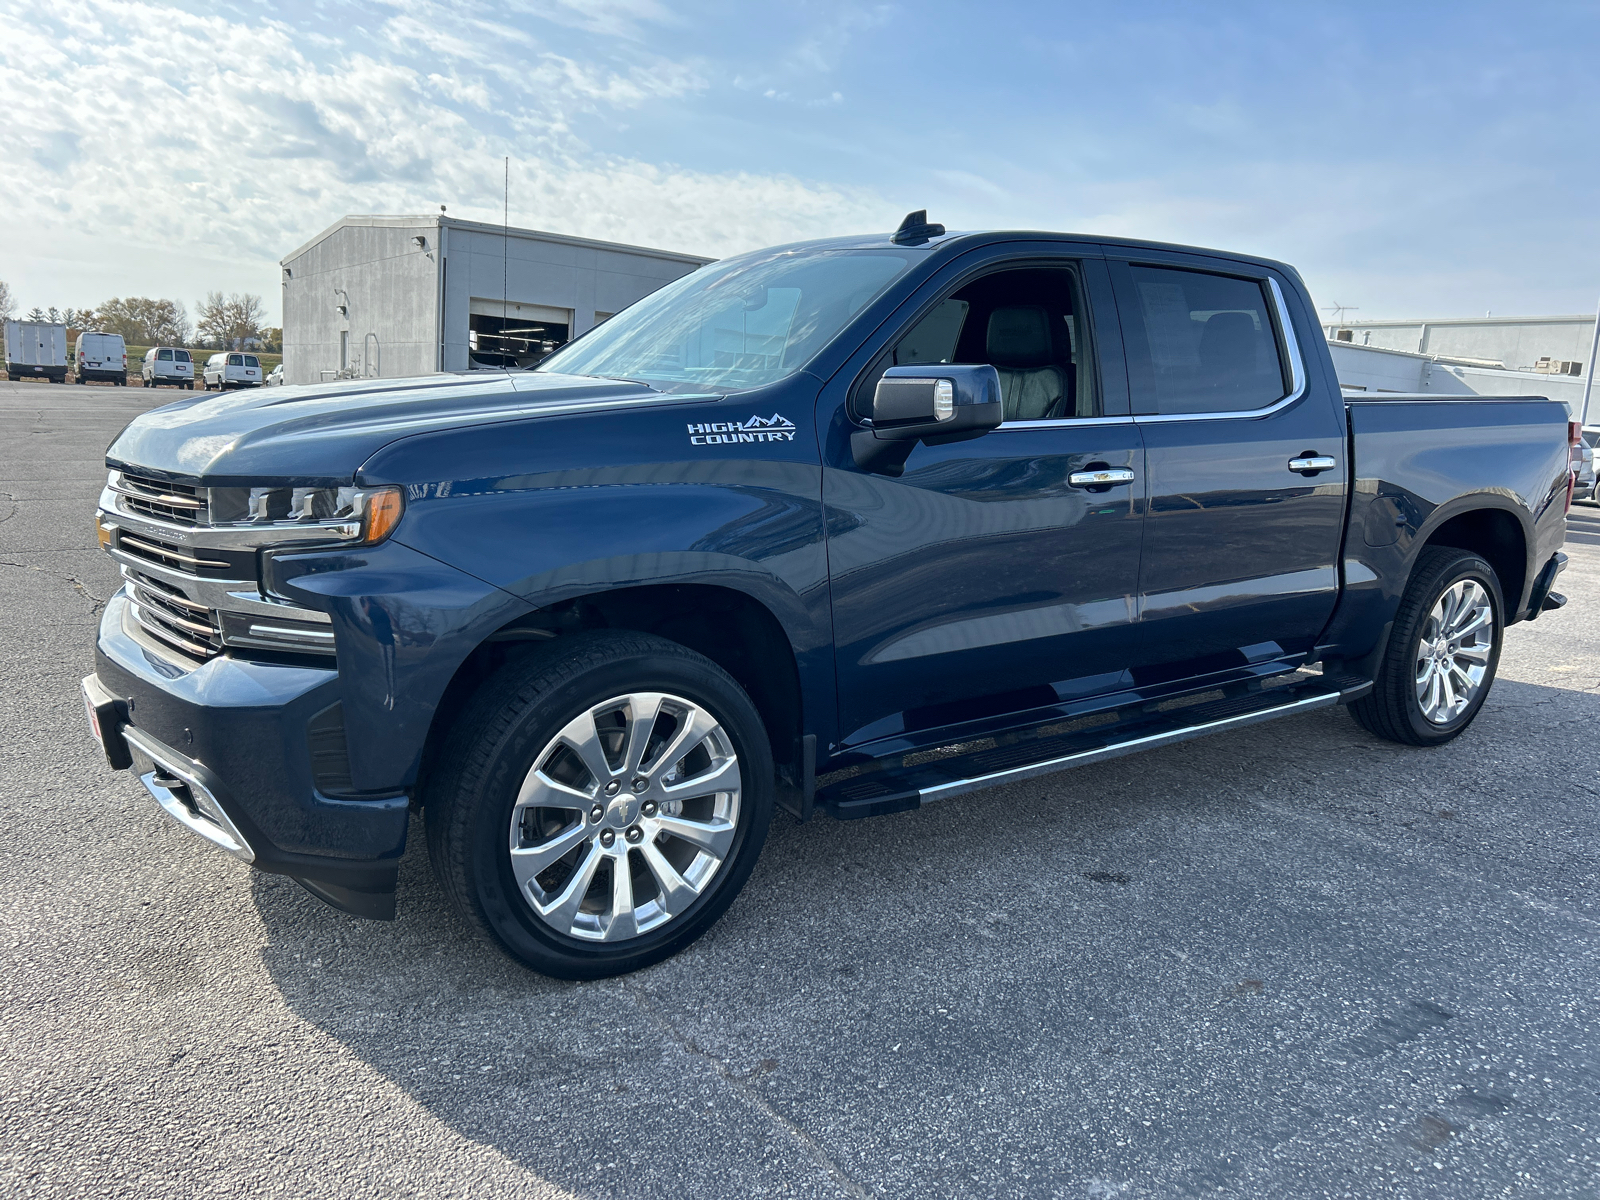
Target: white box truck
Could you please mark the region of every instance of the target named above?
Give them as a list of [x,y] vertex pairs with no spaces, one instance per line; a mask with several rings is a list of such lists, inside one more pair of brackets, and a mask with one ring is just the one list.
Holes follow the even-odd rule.
[[74,356],[77,382],[82,383],[97,380],[107,381],[120,386],[127,386],[127,361],[125,340],[121,335],[94,331],[81,332],[75,343]]
[[65,383],[68,368],[65,324],[21,321],[6,321],[6,367],[9,380],[46,379],[53,383]]

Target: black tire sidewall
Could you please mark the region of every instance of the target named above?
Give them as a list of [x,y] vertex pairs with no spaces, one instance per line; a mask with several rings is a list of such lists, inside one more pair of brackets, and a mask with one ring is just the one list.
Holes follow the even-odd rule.
[[[1454,739],[1474,720],[1485,702],[1495,680],[1505,632],[1505,605],[1498,578],[1489,563],[1475,555],[1463,551],[1457,558],[1434,568],[1429,577],[1433,582],[1426,588],[1426,598],[1412,615],[1405,629],[1395,631],[1400,634],[1406,685],[1402,697],[1405,716],[1417,739],[1424,743],[1440,743]],[[1422,711],[1414,683],[1415,661],[1422,631],[1435,604],[1447,589],[1466,579],[1472,579],[1489,592],[1494,623],[1494,638],[1484,679],[1466,710],[1451,722],[1442,725],[1429,721]]]
[[[754,866],[770,822],[775,789],[770,748],[758,715],[741,688],[716,667],[697,656],[646,653],[602,664],[541,694],[516,717],[511,731],[494,750],[488,767],[470,798],[471,812],[460,812],[456,827],[467,840],[464,857],[470,899],[493,934],[512,955],[545,974],[572,979],[600,978],[632,971],[674,955],[702,935],[736,897]],[[740,817],[728,859],[704,893],[686,911],[656,931],[613,945],[564,936],[545,923],[522,897],[510,866],[508,831],[517,793],[536,756],[577,713],[619,695],[644,691],[668,692],[706,707],[730,736],[741,765]]]

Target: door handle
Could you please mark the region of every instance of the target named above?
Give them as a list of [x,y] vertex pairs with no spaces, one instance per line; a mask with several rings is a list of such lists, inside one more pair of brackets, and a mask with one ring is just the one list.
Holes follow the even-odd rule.
[[1308,475],[1332,469],[1338,465],[1333,457],[1324,455],[1304,455],[1289,460],[1288,467],[1291,471],[1299,472]]
[[1130,483],[1135,479],[1135,471],[1125,468],[1107,468],[1103,469],[1072,472],[1069,476],[1069,484],[1076,487],[1105,486]]

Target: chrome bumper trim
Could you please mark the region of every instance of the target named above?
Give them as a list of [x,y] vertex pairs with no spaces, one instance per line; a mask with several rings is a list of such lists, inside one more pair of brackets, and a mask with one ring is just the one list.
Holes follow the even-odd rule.
[[[159,742],[131,726],[125,726],[121,733],[134,759],[133,771],[140,782],[165,812],[181,825],[230,854],[248,863],[254,863],[255,852],[225,812],[195,766]],[[171,788],[158,781],[163,778],[180,780],[181,788]]]

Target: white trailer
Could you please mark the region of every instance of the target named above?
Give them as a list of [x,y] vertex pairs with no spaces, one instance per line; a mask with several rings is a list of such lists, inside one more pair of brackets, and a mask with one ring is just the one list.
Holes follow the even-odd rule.
[[27,378],[48,380],[53,383],[66,382],[68,366],[66,328],[64,324],[21,321],[6,321],[5,331],[7,375],[13,381]]

